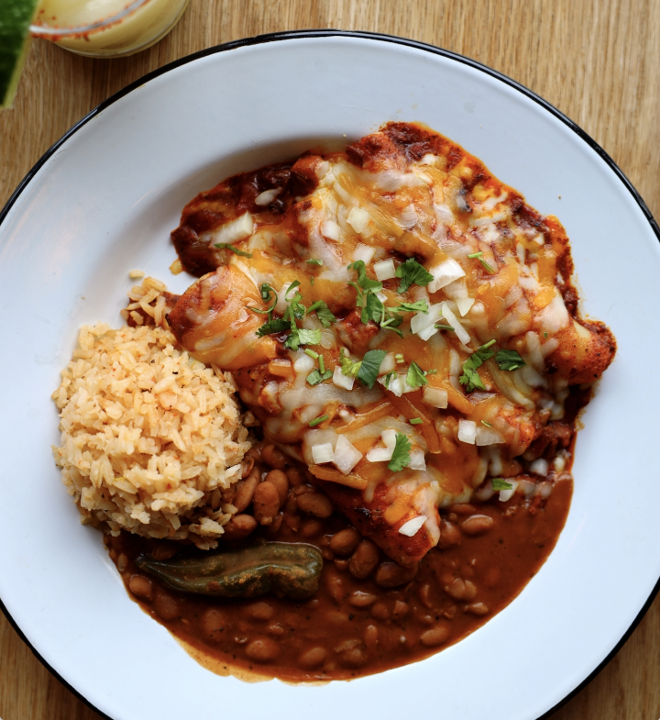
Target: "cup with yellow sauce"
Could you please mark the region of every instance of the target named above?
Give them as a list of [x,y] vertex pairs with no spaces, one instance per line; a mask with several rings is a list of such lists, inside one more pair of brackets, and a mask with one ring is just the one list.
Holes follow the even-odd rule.
[[147,48],[161,40],[176,24],[185,10],[189,0],[40,0],[30,28],[33,37],[47,39],[61,47],[78,54],[94,57],[119,57],[134,54]]

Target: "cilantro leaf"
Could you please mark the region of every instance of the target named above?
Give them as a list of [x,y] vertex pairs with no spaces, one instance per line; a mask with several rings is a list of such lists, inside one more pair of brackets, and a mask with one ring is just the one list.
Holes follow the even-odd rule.
[[500,369],[506,371],[513,371],[526,365],[526,364],[518,352],[514,350],[508,350],[504,349],[497,352],[496,355],[496,361]]
[[459,381],[461,384],[466,386],[466,391],[470,392],[476,389],[486,390],[477,370],[485,361],[492,357],[496,352],[489,347],[495,342],[494,340],[482,346],[463,363],[463,375],[460,376]]
[[274,298],[273,304],[265,310],[258,309],[249,305],[247,308],[258,314],[266,314],[271,315],[278,301],[278,295],[268,283],[263,283],[260,288],[261,297],[264,302],[268,302],[273,296]]
[[325,372],[321,373],[319,369],[315,369],[307,376],[306,380],[309,384],[313,386],[318,384],[332,377],[333,373],[331,370],[326,370]]
[[492,478],[491,482],[493,490],[498,491],[509,490],[513,488],[513,485],[509,482],[502,478]]
[[354,269],[358,275],[357,283],[363,290],[371,290],[375,292],[382,290],[382,283],[376,280],[373,280],[367,277],[366,272],[366,266],[363,260],[359,260],[352,263],[348,266],[348,269]]
[[428,384],[428,380],[426,378],[426,371],[422,370],[415,362],[412,362],[409,369],[406,377],[406,381],[409,386],[416,388]]
[[393,371],[388,373],[382,378],[382,381],[384,385],[388,390],[389,388],[390,383],[396,376],[397,378],[397,373]]
[[342,373],[346,376],[355,378],[359,372],[362,362],[360,361],[352,361],[346,354],[345,356],[343,347],[340,352],[339,361]]
[[321,330],[318,329],[312,330],[301,328],[297,328],[293,322],[291,325],[291,333],[285,342],[284,346],[295,351],[299,348],[300,345],[316,345],[320,343],[321,339]]
[[315,311],[319,320],[325,329],[327,328],[336,321],[336,317],[329,309],[325,301],[319,300],[311,305],[307,310],[307,314]]
[[421,312],[428,315],[429,309],[428,302],[424,299],[422,300],[410,303],[403,303],[397,306],[386,309],[396,312]]
[[388,469],[394,472],[398,472],[410,464],[410,455],[411,445],[406,435],[402,433],[397,433],[396,438],[395,445],[390,462],[388,464]]
[[396,277],[401,279],[397,292],[400,294],[407,291],[409,287],[413,284],[420,286],[425,286],[433,280],[433,276],[419,263],[413,258],[409,258],[406,262],[400,265],[396,270]]
[[365,301],[362,312],[361,317],[363,324],[367,324],[371,320],[380,325],[385,319],[385,308],[383,302],[374,293],[368,293],[365,298]]
[[306,260],[306,264],[318,266],[322,266],[325,264],[324,263],[323,259],[319,259],[313,258],[314,259],[310,259]]
[[366,352],[356,376],[361,383],[369,388],[372,388],[378,377],[378,372],[381,364],[387,353],[383,350],[376,349]]
[[284,332],[290,328],[290,323],[283,319],[277,319],[277,318],[268,321],[257,330],[256,333],[259,337]]
[[225,249],[229,250],[235,254],[243,257],[252,258],[253,256],[252,254],[241,250],[235,247],[229,243],[218,243],[213,246],[219,249]]

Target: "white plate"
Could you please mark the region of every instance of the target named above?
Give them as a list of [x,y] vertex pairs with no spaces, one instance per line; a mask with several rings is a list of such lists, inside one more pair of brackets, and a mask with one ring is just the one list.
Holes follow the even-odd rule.
[[[252,709],[275,720],[336,720],[337,714],[389,718],[435,713],[463,720],[527,720],[541,716],[578,687],[611,653],[655,594],[660,573],[660,535],[657,531],[657,508],[660,500],[655,435],[660,346],[654,300],[660,269],[660,248],[655,225],[635,191],[601,149],[552,107],[505,77],[465,59],[431,47],[387,37],[333,32],[305,32],[264,37],[213,49],[166,67],[111,99],[84,119],[37,164],[0,216],[0,311],[5,379],[2,421],[5,456],[0,486],[0,595],[9,615],[48,665],[98,710],[117,720],[158,720],[177,717],[243,716]],[[190,279],[171,276],[167,269],[175,255],[168,238],[186,201],[232,173],[288,157],[320,142],[336,144],[356,139],[389,120],[422,121],[472,151],[500,179],[522,192],[535,209],[561,218],[571,238],[585,312],[605,321],[616,335],[620,348],[587,412],[578,440],[573,505],[556,549],[519,598],[471,637],[423,662],[352,682],[334,682],[322,687],[293,687],[277,681],[249,684],[211,674],[192,661],[165,630],[130,601],[96,531],[82,527],[53,462],[49,446],[58,440],[56,409],[49,398],[72,351],[79,324],[102,320],[118,325],[131,268],[142,268],[181,291]]]

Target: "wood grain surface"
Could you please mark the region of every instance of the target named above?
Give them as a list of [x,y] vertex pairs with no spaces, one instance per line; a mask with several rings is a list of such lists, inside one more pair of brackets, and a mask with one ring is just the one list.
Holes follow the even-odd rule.
[[[155,47],[131,58],[95,61],[70,54],[42,40],[33,43],[13,110],[0,112],[0,208],[39,157],[77,121],[100,102],[144,74],[192,52],[224,42],[276,31],[315,28],[334,28],[382,32],[426,42],[460,53],[497,69],[535,91],[573,119],[605,149],[634,184],[655,216],[660,212],[660,122],[660,2],[654,0],[376,0],[193,0],[175,30]],[[660,596],[622,649],[588,686],[552,715],[552,720],[660,720]],[[7,621],[0,614],[0,716],[5,720],[93,720],[100,717],[50,674],[32,654]]]

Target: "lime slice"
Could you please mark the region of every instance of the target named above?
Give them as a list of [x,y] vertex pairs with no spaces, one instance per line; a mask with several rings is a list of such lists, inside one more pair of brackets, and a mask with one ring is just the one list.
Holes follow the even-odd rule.
[[30,40],[29,27],[39,0],[0,0],[0,107],[7,108],[12,106],[20,76],[29,48]]

